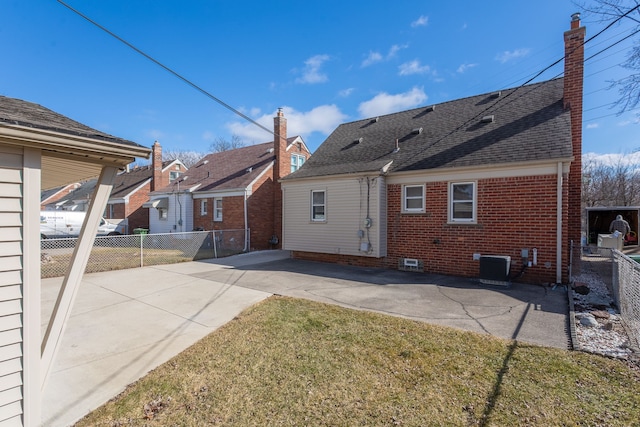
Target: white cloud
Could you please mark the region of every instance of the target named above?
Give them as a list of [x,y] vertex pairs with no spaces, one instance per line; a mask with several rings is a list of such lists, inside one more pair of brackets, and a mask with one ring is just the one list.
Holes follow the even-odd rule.
[[618,165],[618,164],[635,166],[640,164],[640,151],[636,151],[631,153],[625,154],[601,154],[590,152],[583,154],[582,159],[582,163],[585,164],[591,161],[593,161],[607,165]]
[[361,68],[367,67],[376,63],[380,62],[387,61],[397,56],[397,54],[400,50],[408,48],[408,44],[398,45],[396,44],[391,46],[385,57],[380,52],[376,51],[370,51],[366,58],[365,58],[361,64]]
[[322,83],[327,81],[328,77],[324,74],[319,71],[324,62],[328,61],[330,59],[329,55],[324,54],[322,55],[316,55],[306,60],[304,69],[302,71],[302,76],[295,80],[297,83],[310,84]]
[[355,89],[353,88],[349,88],[339,91],[339,96],[344,98],[348,97],[352,94]]
[[[338,125],[344,122],[347,118],[336,105],[322,105],[305,112],[300,112],[290,107],[283,107],[283,111],[284,115],[287,120],[287,130],[288,136],[301,135],[304,140],[306,135],[317,132],[327,135],[333,131]],[[261,143],[273,140],[273,135],[271,135],[264,130],[250,123],[244,122],[232,122],[225,125],[231,134],[237,135],[248,144]],[[264,114],[259,117],[252,118],[267,129],[273,129],[273,118],[276,114],[276,110],[271,113]]]
[[586,129],[594,129],[599,128],[599,123],[590,123],[586,125]]
[[428,16],[422,15],[419,18],[411,23],[411,27],[416,28],[414,27],[425,26],[428,24]]
[[361,65],[363,68],[382,61],[384,57],[378,52],[376,52],[370,51],[366,59],[363,61]]
[[429,65],[421,65],[419,60],[414,60],[409,62],[404,63],[399,66],[399,75],[425,74],[431,71]]
[[456,72],[461,74],[466,72],[468,70],[477,66],[479,64],[473,63],[469,63],[471,64],[461,64],[458,68]]
[[495,59],[501,63],[505,63],[514,59],[520,58],[528,55],[530,50],[530,49],[526,48],[517,49],[512,51],[505,51],[496,55]]
[[400,111],[415,107],[425,102],[428,97],[424,92],[423,88],[415,87],[407,92],[393,95],[385,92],[380,93],[370,100],[361,103],[358,108],[361,117],[373,117],[381,115]]

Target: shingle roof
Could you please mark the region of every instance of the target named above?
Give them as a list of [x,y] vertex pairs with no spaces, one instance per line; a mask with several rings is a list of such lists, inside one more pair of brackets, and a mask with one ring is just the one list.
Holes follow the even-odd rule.
[[0,123],[4,123],[57,132],[75,136],[79,136],[133,146],[140,146],[134,142],[113,136],[89,127],[37,104],[18,99],[0,96]]
[[[274,142],[269,142],[206,155],[185,173],[181,179],[160,190],[162,192],[172,191],[178,181],[183,188],[192,188],[197,185],[196,192],[216,191],[245,188],[272,164],[275,159],[275,155],[272,150]],[[298,137],[290,137],[286,140],[290,144]]]
[[[127,195],[147,181],[153,179],[153,164],[148,164],[150,165],[141,166],[118,174],[115,179],[113,189],[110,195],[111,198],[123,197]],[[163,170],[176,160],[162,161],[162,168]]]
[[81,182],[79,186],[64,196],[52,203],[47,204],[47,206],[59,206],[72,205],[76,203],[73,201],[84,200],[89,200],[93,194],[95,188],[97,184],[97,179],[95,178]]
[[[572,154],[569,112],[563,108],[563,79],[556,79],[536,84],[501,91],[500,95],[488,93],[438,104],[434,108],[424,107],[387,115],[374,119],[366,119],[340,125],[297,172],[284,178],[291,179],[375,171],[392,162],[388,173],[404,171],[487,165],[496,165],[518,162],[570,158]],[[494,121],[485,122],[481,119],[486,116],[493,116]],[[394,152],[397,138],[399,150]]]

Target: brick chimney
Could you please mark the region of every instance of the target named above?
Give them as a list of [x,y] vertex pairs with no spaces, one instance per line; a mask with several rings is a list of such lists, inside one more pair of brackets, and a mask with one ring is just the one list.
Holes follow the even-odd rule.
[[574,13],[571,17],[571,28],[564,33],[565,48],[564,69],[564,108],[570,111],[572,147],[574,160],[571,162],[568,179],[568,183],[567,234],[568,240],[562,243],[568,245],[571,240],[574,245],[572,267],[574,273],[580,273],[580,258],[582,215],[581,199],[582,167],[581,157],[582,147],[583,82],[584,68],[584,45],[586,29],[580,25],[580,13]]
[[279,179],[286,175],[290,172],[290,162],[287,162],[287,155],[286,151],[287,143],[287,121],[283,113],[282,108],[279,108],[276,117],[274,117],[274,147],[275,161],[273,171],[274,190],[273,221],[273,234],[277,239],[278,244],[271,244],[275,248],[281,248],[282,240],[282,191]]
[[152,147],[152,165],[153,171],[151,185],[151,191],[155,191],[160,189],[168,184],[163,182],[162,167],[162,150],[161,146],[158,141],[155,141]]
[[287,161],[287,155],[286,151],[287,143],[287,121],[283,113],[282,108],[278,108],[276,117],[274,117],[274,151],[276,158],[274,173],[274,180],[279,179],[288,174],[289,170],[286,169]]

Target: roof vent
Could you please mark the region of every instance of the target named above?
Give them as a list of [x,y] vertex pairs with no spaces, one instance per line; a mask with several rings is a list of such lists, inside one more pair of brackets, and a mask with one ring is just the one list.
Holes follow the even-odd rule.
[[247,174],[248,173],[251,173],[253,169],[254,168],[250,167],[246,169]]
[[393,153],[396,153],[400,151],[399,141],[400,140],[396,138],[395,143],[395,147],[393,151]]
[[272,147],[268,149],[267,148],[267,153],[272,153],[274,152],[274,148]]
[[379,117],[374,117],[376,118],[371,119],[371,123],[377,123],[379,121]]
[[421,127],[417,128],[416,128],[412,130],[412,133],[415,134],[421,134],[423,132],[423,128]]
[[491,94],[491,98],[499,98],[501,95],[501,91],[496,91],[498,92],[495,92]]
[[361,137],[356,139],[352,142],[355,144],[358,144],[363,142],[363,137]]
[[481,122],[484,123],[491,123],[495,121],[495,116],[493,115],[489,115],[482,117]]
[[426,109],[426,112],[430,112],[435,110],[436,106],[434,105],[430,105],[432,106],[428,106]]
[[179,181],[182,182],[183,182],[187,180],[188,176],[183,176],[183,178]]

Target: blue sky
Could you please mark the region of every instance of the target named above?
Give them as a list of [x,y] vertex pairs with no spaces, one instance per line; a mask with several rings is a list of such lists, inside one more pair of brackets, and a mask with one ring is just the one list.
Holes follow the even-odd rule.
[[[580,9],[570,0],[539,0],[533,3],[513,0],[355,2],[330,0],[316,1],[250,1],[66,0],[67,3],[195,84],[271,130],[276,109],[283,106],[290,136],[300,134],[313,151],[341,123],[517,86],[564,55],[563,32],[570,28],[570,15]],[[0,94],[37,103],[92,127],[149,147],[158,139],[165,149],[206,152],[218,136],[229,140],[234,133],[247,143],[272,141],[272,135],[235,115],[54,0],[1,0],[0,37],[3,42],[3,60],[0,69]],[[640,148],[638,110],[619,115],[610,105],[619,95],[607,83],[628,74],[620,65],[633,41],[628,39],[585,63],[584,153],[628,155]],[[627,35],[633,27],[628,22],[607,31],[586,46],[586,58]],[[605,26],[582,14],[589,38]],[[535,81],[547,80],[562,74],[561,63]]]

